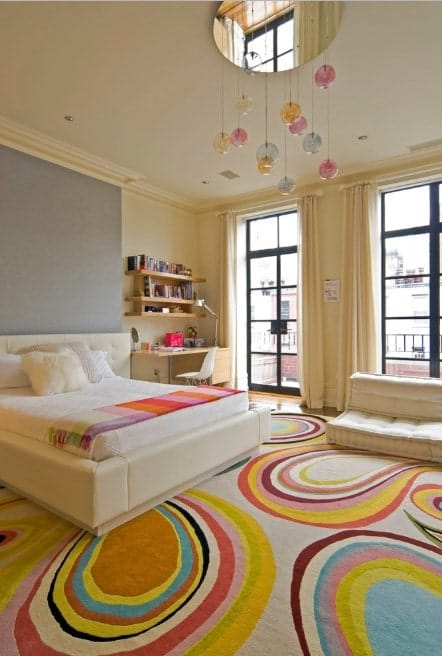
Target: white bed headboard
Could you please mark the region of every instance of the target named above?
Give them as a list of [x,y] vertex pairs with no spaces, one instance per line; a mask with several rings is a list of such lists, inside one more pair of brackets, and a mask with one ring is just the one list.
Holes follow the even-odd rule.
[[109,363],[113,371],[118,375],[130,378],[130,361],[131,339],[129,333],[102,333],[80,334],[74,334],[3,335],[0,335],[0,353],[14,353],[20,348],[34,344],[72,342],[81,342],[87,345],[94,350],[101,350],[106,351]]

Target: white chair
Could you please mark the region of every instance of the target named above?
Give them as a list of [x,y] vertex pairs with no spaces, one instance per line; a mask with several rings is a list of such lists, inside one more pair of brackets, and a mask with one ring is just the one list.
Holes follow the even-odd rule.
[[210,383],[213,372],[217,350],[217,347],[212,347],[206,354],[202,363],[201,368],[199,371],[184,372],[175,376],[178,379],[185,379],[186,384],[193,385],[206,383],[206,384]]

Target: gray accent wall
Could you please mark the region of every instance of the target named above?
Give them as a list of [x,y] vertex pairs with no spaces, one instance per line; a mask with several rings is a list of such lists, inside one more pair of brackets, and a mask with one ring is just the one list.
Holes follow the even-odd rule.
[[0,334],[20,334],[70,332],[119,332],[122,325],[122,250],[121,189],[115,186],[0,145]]

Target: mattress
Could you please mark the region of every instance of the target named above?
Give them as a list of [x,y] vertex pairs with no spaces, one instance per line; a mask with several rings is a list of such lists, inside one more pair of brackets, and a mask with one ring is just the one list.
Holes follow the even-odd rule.
[[[190,388],[184,385],[168,385],[128,379],[117,376],[89,386],[78,391],[50,396],[36,396],[30,388],[2,389],[0,395],[0,429],[48,443],[48,430],[58,421],[82,410],[91,410],[104,406],[157,396],[175,391]],[[248,410],[248,392],[241,392],[212,402],[185,408],[132,425],[104,432],[94,439],[91,450],[87,452],[70,444],[64,445],[63,449],[84,458],[100,461],[118,455],[123,456],[140,447],[157,444],[171,436],[181,432],[188,432]]]
[[392,455],[435,462],[442,462],[442,430],[440,421],[436,421],[389,417],[355,410],[349,410],[339,416],[329,421],[326,426],[327,441],[331,443],[354,448]]

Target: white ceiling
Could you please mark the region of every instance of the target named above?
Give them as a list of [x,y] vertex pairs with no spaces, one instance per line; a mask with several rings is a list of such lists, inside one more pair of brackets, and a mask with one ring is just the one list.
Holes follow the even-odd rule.
[[[249,145],[223,156],[212,150],[213,137],[220,131],[220,101],[222,58],[212,39],[212,22],[219,2],[0,2],[0,113],[3,117],[136,172],[149,186],[175,195],[198,208],[275,187],[284,173],[283,156],[271,177],[257,173],[255,151],[265,139],[263,75],[246,78],[247,91],[255,99],[255,110],[241,122],[249,133]],[[388,159],[409,155],[411,146],[442,141],[442,2],[415,1],[345,2],[340,30],[329,49],[328,61],[336,67],[337,79],[330,91],[330,154],[338,163],[341,175],[367,170]],[[315,156],[303,152],[299,137],[287,136],[287,172],[299,185],[319,181],[317,170],[328,149]],[[282,156],[284,129],[278,115],[287,89],[287,73],[269,75],[269,139],[279,145]],[[227,60],[224,65],[225,129],[230,132],[237,125],[233,103],[237,94],[238,72]],[[311,74],[323,61],[322,56],[299,70],[300,101],[305,115],[311,117]],[[314,128],[327,140],[326,92],[314,88]],[[218,174],[228,168],[240,176],[230,181]],[[72,123],[63,118],[68,114],[76,118]],[[364,142],[357,139],[359,135],[369,136]]]

